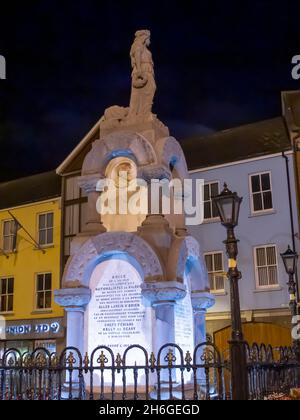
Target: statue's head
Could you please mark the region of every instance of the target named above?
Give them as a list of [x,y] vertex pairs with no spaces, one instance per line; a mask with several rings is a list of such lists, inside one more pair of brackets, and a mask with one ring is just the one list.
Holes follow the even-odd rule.
[[138,30],[135,34],[136,39],[140,41],[148,46],[150,45],[150,41],[151,33],[149,30]]

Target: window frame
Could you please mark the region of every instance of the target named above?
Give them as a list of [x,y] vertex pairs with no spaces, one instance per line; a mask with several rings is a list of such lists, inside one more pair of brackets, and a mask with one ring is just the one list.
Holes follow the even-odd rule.
[[[211,215],[213,212],[213,205],[211,195],[211,185],[214,184],[218,184],[218,193],[220,193],[220,181],[216,180],[214,181],[204,181],[203,190],[203,223],[217,222],[221,219],[220,218],[219,216],[209,218],[205,218],[205,203],[209,202],[210,203]],[[206,185],[209,185],[209,188],[210,200],[205,200],[205,191],[204,189]]]
[[[14,304],[15,286],[15,280],[14,276],[4,276],[0,277],[0,305],[1,305],[1,300],[2,296],[5,296],[6,298],[6,309],[8,305],[8,297],[11,296],[12,296],[12,309],[10,310],[2,310],[1,306],[0,307],[0,314],[12,314],[14,311]],[[6,279],[7,283],[11,278],[13,282],[13,291],[12,293],[8,293],[8,283],[6,285],[6,293],[4,294],[2,294],[2,281]]]
[[[79,192],[79,198],[67,199],[67,183],[70,178],[76,179],[77,181],[81,174],[81,173],[77,171],[64,177],[63,182],[62,208],[62,240],[61,244],[62,250],[62,264],[64,267],[71,253],[66,253],[66,248],[70,248],[71,241],[77,234],[82,232],[84,226],[83,222],[82,217],[84,213],[83,207],[88,204],[88,197],[80,187]],[[66,217],[67,207],[76,206],[77,205],[79,206],[78,223],[79,231],[76,233],[66,234]]]
[[[41,248],[43,248],[52,247],[54,244],[54,223],[55,215],[53,210],[48,210],[50,211],[40,212],[42,213],[37,213],[37,242]],[[40,216],[44,216],[43,215],[47,216],[48,214],[52,214],[53,216],[53,223],[52,228],[48,228],[48,227],[41,229],[40,228]],[[52,229],[52,241],[51,243],[41,244],[40,241],[40,233],[41,231],[45,231],[46,233],[47,238],[48,238],[48,234],[47,234],[50,229]]]
[[[11,246],[11,248],[9,250],[4,248],[6,247],[4,246],[5,242],[5,237],[14,238],[17,234],[17,232],[15,236],[14,234],[6,235],[4,234],[5,224],[6,223],[13,223],[15,222],[14,219],[6,219],[2,221],[2,240],[1,242],[3,251],[8,254],[11,254],[15,252],[17,250],[13,249],[13,246]],[[13,242],[10,244],[13,245]],[[12,241],[14,240],[12,239],[11,239]]]
[[[219,294],[225,294],[226,292],[225,274],[225,269],[224,262],[225,264],[224,252],[222,251],[211,251],[209,252],[204,252],[203,257],[204,255],[204,260],[208,274],[213,274],[214,278],[214,285],[215,283],[215,276],[219,274],[218,273],[222,274],[223,279],[224,283],[224,288],[222,289],[210,289],[210,291],[211,293],[216,295]],[[221,254],[222,260],[222,267],[223,267],[222,271],[208,271],[206,263],[206,256],[213,256],[217,254]],[[214,257],[213,259],[213,265],[214,263]],[[211,282],[210,285],[211,287]]]
[[[53,273],[50,271],[47,271],[43,272],[35,273],[34,303],[34,310],[35,312],[39,312],[52,311],[53,303]],[[46,294],[47,292],[51,292],[51,303],[50,307],[46,307],[40,308],[38,306],[38,297],[39,293],[43,293],[43,297],[44,305],[46,302]],[[48,274],[52,275],[51,276],[51,289],[45,289],[45,276]],[[38,277],[42,275],[43,277],[43,283],[44,289],[42,290],[38,290]]]
[[[250,200],[251,214],[254,215],[265,214],[272,213],[275,211],[274,206],[274,202],[272,178],[272,172],[270,171],[262,171],[264,172],[260,172],[249,174],[249,184]],[[259,193],[263,196],[263,192],[267,192],[269,191],[271,192],[272,202],[272,208],[259,210],[255,210],[254,207],[254,194],[259,194],[254,192],[253,193],[252,184],[252,177],[259,176],[260,178],[260,187],[261,185],[261,176],[267,174],[269,175],[270,185],[270,190],[260,190]]]
[[[276,289],[280,288],[279,277],[279,265],[278,252],[277,245],[275,244],[265,244],[267,245],[262,245],[254,246],[253,250],[254,254],[254,266],[255,272],[256,286],[256,290],[269,290]],[[261,286],[259,283],[259,279],[258,268],[263,267],[274,267],[274,265],[272,265],[262,266],[258,267],[257,254],[257,249],[261,249],[262,248],[266,249],[269,248],[275,248],[276,264],[277,280],[277,284],[271,284],[273,285],[268,284],[267,286]]]

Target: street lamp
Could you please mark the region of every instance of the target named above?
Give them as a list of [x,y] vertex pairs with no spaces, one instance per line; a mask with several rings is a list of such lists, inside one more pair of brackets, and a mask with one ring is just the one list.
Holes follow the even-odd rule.
[[[286,272],[289,276],[288,287],[290,299],[290,303],[289,304],[291,312],[292,318],[292,324],[293,322],[293,318],[298,315],[297,300],[297,289],[296,282],[294,277],[297,268],[298,254],[295,252],[288,245],[288,249],[283,253],[281,255],[284,265]],[[300,341],[294,339],[293,345],[297,359],[300,360]]]
[[238,282],[242,277],[240,272],[237,267],[238,243],[234,233],[234,229],[238,224],[240,207],[242,200],[235,192],[233,194],[229,189],[225,183],[224,188],[220,195],[211,198],[216,207],[221,220],[221,224],[227,229],[227,239],[225,242],[227,255],[229,259],[228,262],[229,269],[227,275],[230,282],[231,316],[232,334],[232,338],[230,342],[231,366],[232,399],[236,400],[248,400],[248,379],[246,353],[246,348],[242,330],[242,325]]
[[224,189],[220,195],[213,197],[214,202],[217,208],[221,221],[222,225],[228,228],[233,228],[238,225],[240,205],[243,199],[237,196],[237,192],[233,193],[228,189],[227,184],[224,184]]
[[296,293],[296,283],[294,280],[294,275],[296,271],[298,256],[298,254],[291,249],[289,245],[287,250],[283,253],[281,255],[284,265],[286,271],[289,276],[289,283],[287,284],[294,283],[295,287],[294,294]]

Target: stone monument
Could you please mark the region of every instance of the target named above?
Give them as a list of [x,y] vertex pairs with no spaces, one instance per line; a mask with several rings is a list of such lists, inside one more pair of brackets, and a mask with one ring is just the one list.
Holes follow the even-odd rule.
[[[156,88],[152,55],[148,48],[150,44],[150,33],[147,29],[136,32],[130,53],[132,68],[132,87],[129,107],[114,106],[107,109],[99,122],[99,138],[93,139],[84,159],[79,180],[80,187],[88,196],[88,206],[84,231],[72,240],[71,255],[63,273],[62,289],[55,291],[55,301],[66,309],[67,321],[67,346],[76,347],[83,353],[91,354],[95,347],[102,345],[109,347],[113,352],[122,354],[128,346],[139,345],[157,356],[159,349],[167,343],[175,343],[192,353],[195,345],[206,341],[205,310],[214,304],[214,299],[209,292],[208,276],[199,244],[187,231],[184,215],[164,215],[161,206],[155,215],[151,210],[151,199],[144,214],[134,215],[117,214],[101,216],[97,210],[97,203],[101,193],[97,187],[99,180],[110,178],[124,168],[150,185],[151,180],[189,179],[185,155],[176,139],[170,136],[168,128],[151,112]],[[143,352],[135,351],[131,362],[145,363]]]

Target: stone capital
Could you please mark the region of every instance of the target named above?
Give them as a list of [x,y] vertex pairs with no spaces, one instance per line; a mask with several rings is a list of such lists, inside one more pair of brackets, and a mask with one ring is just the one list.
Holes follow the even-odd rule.
[[54,299],[57,304],[65,308],[65,310],[83,310],[89,302],[91,298],[91,289],[84,287],[76,287],[72,288],[59,289],[54,291]]
[[198,291],[194,291],[196,292],[192,292],[191,296],[192,304],[194,312],[204,312],[215,304],[215,297],[210,293],[206,291],[204,292]]
[[186,286],[183,284],[176,281],[167,281],[169,282],[146,283],[141,284],[142,293],[143,297],[149,301],[150,301],[153,306],[157,305],[164,302],[169,303],[179,300],[183,299],[186,295]]
[[138,172],[138,177],[145,180],[147,183],[151,183],[152,180],[157,179],[161,181],[162,180],[166,179],[170,181],[172,177],[170,170],[166,167],[167,166],[154,164],[155,165],[150,165],[140,168]]
[[78,178],[78,183],[79,187],[85,191],[85,193],[97,192],[97,185],[100,180],[104,178],[101,175],[97,174],[93,174],[91,175],[85,175]]

